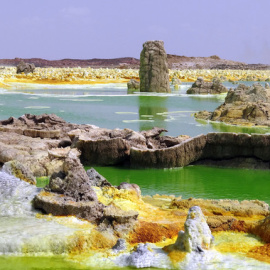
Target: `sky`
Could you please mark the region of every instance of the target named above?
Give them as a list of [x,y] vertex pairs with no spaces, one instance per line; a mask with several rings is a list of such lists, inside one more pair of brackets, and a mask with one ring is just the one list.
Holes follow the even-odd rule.
[[221,58],[249,63],[261,63],[270,64],[270,0],[22,0],[0,0],[0,58],[32,58],[36,57],[53,60],[68,58],[82,59],[132,57],[139,58],[143,43],[148,40],[164,40],[166,53],[189,56],[206,56],[217,55]]

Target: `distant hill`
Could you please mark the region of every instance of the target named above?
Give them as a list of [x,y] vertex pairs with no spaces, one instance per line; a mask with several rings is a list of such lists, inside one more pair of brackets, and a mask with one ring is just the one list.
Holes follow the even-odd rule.
[[[71,59],[53,60],[49,60],[38,58],[22,59],[24,58],[6,59],[0,59],[0,66],[17,66],[20,61],[23,60],[28,63],[34,63],[36,67],[77,67],[108,68],[127,68],[138,69],[140,63],[139,59],[134,58],[130,57],[122,57],[124,58],[104,59],[98,59],[98,58],[82,60],[83,59]],[[215,55],[208,57],[191,57],[174,55],[168,54],[168,63],[170,69],[235,69],[244,69],[261,70],[270,69],[270,65],[258,64],[247,64],[245,63],[222,59]]]

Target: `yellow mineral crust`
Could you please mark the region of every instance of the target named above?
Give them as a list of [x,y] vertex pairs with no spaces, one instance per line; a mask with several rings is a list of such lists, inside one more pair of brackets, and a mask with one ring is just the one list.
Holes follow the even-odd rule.
[[[114,69],[102,68],[98,69],[88,68],[36,68],[34,73],[24,74],[16,74],[16,67],[6,67],[0,71],[0,87],[7,89],[15,85],[20,84],[28,85],[29,84],[76,85],[81,85],[101,83],[124,83],[131,79],[139,80],[139,69]],[[270,70],[209,70],[195,69],[190,70],[169,70],[170,80],[174,79],[178,79],[183,82],[194,82],[199,77],[203,77],[205,81],[210,81],[215,77],[219,78],[223,81],[270,81]],[[19,86],[23,88],[23,85]]]
[[[99,201],[105,205],[108,205],[112,203],[116,206],[125,211],[132,210],[136,210],[139,214],[139,220],[145,221],[156,222],[162,222],[169,223],[173,221],[179,222],[179,216],[174,214],[174,212],[170,210],[165,210],[145,202],[137,194],[135,190],[118,189],[114,187],[106,187],[102,188],[94,187]],[[184,221],[185,216],[182,220]]]
[[175,215],[179,210],[179,215],[182,215],[187,212],[189,208],[196,205],[201,207],[204,214],[208,219],[207,221],[212,231],[219,231],[230,230],[247,232],[251,229],[252,225],[256,222],[265,218],[269,213],[269,207],[266,203],[256,200],[252,201],[224,200],[217,200],[197,199],[192,198],[188,199],[173,199],[169,207],[176,210]]
[[77,231],[76,234],[70,237],[72,244],[69,251],[70,254],[76,254],[87,253],[94,250],[105,250],[110,249],[116,244],[117,238],[115,235],[107,231],[103,231],[101,232],[95,229],[94,229],[90,231],[83,230],[85,231]]
[[187,252],[178,250],[173,250],[168,253],[168,255],[173,265],[175,266],[180,262],[184,260],[187,254]]
[[247,233],[239,232],[214,232],[213,234],[215,238],[214,244],[214,248],[218,251],[224,253],[224,252],[245,254],[249,252],[252,249],[263,246],[263,243],[257,238],[253,235]]
[[115,205],[125,211],[132,210],[140,210],[140,208],[144,206],[142,201],[141,199],[134,190],[120,189],[120,190],[114,187],[103,187],[102,189],[98,187],[93,187],[98,197],[98,200],[102,203],[107,206],[113,202],[114,204]]
[[267,244],[260,246],[250,249],[248,253],[247,252],[247,256],[253,258],[257,260],[262,261],[269,263],[270,263],[270,244]]
[[[253,258],[270,263],[270,245],[264,243],[258,238],[253,235],[245,232],[249,230],[248,221],[251,225],[257,220],[262,218],[267,211],[263,212],[260,208],[256,208],[256,204],[264,208],[263,202],[253,201],[241,203],[236,201],[222,200],[218,201],[214,200],[204,200],[200,199],[182,200],[173,196],[159,195],[151,197],[147,196],[142,199],[134,190],[120,189],[113,187],[94,187],[98,197],[99,201],[106,205],[114,205],[125,211],[134,210],[139,213],[138,220],[132,230],[125,236],[128,251],[139,243],[154,243],[165,251],[168,255],[173,265],[176,265],[185,259],[187,253],[186,252],[169,248],[176,240],[179,231],[184,229],[184,223],[186,219],[186,213],[188,209],[193,203],[200,204],[205,208],[207,222],[213,224],[221,222],[227,222],[227,212],[222,210],[230,204],[239,206],[240,212],[231,211],[230,214],[233,219],[238,219],[236,225],[229,228],[218,225],[223,231],[213,232],[215,239],[213,249],[222,253],[232,253]],[[73,217],[54,217],[50,215],[44,216],[38,213],[37,217],[55,221],[61,224],[77,230],[68,238],[67,251],[71,260],[82,260],[90,257],[94,259],[97,253],[102,252],[102,258],[107,258],[111,256],[110,250],[116,243],[119,236],[114,230],[101,230],[95,225],[83,220]],[[252,202],[255,203],[252,213],[247,211],[245,206]],[[172,205],[177,206],[174,209],[170,208]],[[253,215],[260,213],[260,210],[262,215]]]

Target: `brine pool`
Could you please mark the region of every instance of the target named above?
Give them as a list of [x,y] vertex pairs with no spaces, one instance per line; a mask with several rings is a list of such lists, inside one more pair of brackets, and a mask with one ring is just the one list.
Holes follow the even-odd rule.
[[[128,128],[139,131],[158,126],[168,130],[168,135],[175,136],[183,134],[194,136],[211,132],[270,133],[270,128],[246,128],[208,122],[196,121],[193,116],[196,111],[203,110],[211,111],[224,102],[225,95],[189,96],[185,93],[192,83],[181,84],[180,90],[172,90],[172,94],[164,94],[128,92],[125,84],[114,84],[71,87],[66,86],[34,85],[23,86],[19,85],[12,90],[0,90],[0,119],[6,119],[11,116],[18,117],[25,113],[37,114],[48,113],[54,113],[66,120],[75,123],[92,124],[100,127],[111,128]],[[141,188],[143,195],[165,194],[186,197],[220,199],[224,198],[241,200],[248,199],[258,199],[270,203],[269,190],[270,171],[241,169],[233,169],[215,168],[203,166],[190,166],[183,168],[138,170],[116,167],[94,167],[97,171],[106,177],[112,184],[116,185],[123,181],[138,184]],[[62,256],[47,247],[39,252],[31,252],[25,255],[20,248],[30,239],[39,239],[40,235],[47,235],[47,239],[61,232],[64,236],[56,243],[60,244],[70,232],[58,225],[49,226],[46,222],[35,218],[29,207],[29,201],[36,190],[29,191],[28,200],[21,196],[22,188],[7,187],[7,183],[2,179],[7,176],[0,175],[0,230],[0,269],[92,269],[89,265],[77,263]],[[227,268],[221,263],[220,268],[216,265],[209,265],[209,269],[238,269],[231,265]],[[267,269],[268,265],[258,265],[247,269]],[[19,209],[26,207],[26,212],[21,213]],[[227,82],[226,87],[235,87]],[[108,266],[99,265],[99,268],[108,268]],[[243,82],[248,85],[253,82]],[[8,252],[4,247],[9,247]]]

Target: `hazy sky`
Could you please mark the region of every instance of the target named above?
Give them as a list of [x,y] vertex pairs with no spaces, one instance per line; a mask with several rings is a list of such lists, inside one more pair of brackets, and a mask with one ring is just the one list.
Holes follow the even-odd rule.
[[190,56],[203,56],[218,55],[222,58],[253,63],[270,63],[270,0],[132,0],[4,0],[0,0],[0,58],[26,58],[37,57],[49,59],[78,58],[82,59],[99,58],[112,58],[129,56],[138,58],[144,42],[148,40],[164,40],[167,53]]

